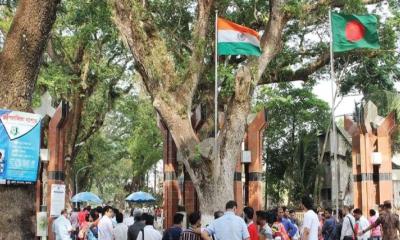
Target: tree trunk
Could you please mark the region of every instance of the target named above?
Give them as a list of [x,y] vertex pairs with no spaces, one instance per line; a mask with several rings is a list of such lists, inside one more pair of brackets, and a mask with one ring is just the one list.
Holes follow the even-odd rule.
[[41,0],[33,1],[24,0],[20,1],[10,29],[7,35],[3,50],[0,55],[0,89],[2,89],[2,94],[0,94],[0,106],[4,108],[11,108],[15,109],[26,110],[30,108],[32,96],[36,80],[39,70],[42,54],[46,45],[49,33],[56,17],[56,11],[59,0]]
[[198,87],[200,77],[203,73],[205,60],[207,56],[204,40],[207,36],[211,10],[214,0],[199,0],[197,5],[196,12],[197,19],[193,27],[192,38],[192,44],[195,48],[190,57],[188,66],[183,75],[177,71],[173,56],[166,43],[151,21],[151,15],[144,6],[139,6],[136,1],[114,0],[114,21],[119,29],[123,40],[129,48],[135,61],[135,69],[140,75],[146,90],[153,101],[153,105],[162,118],[173,138],[178,150],[179,155],[178,159],[183,163],[192,181],[197,193],[204,218],[208,218],[215,210],[224,210],[225,204],[228,200],[233,200],[233,185],[235,165],[240,152],[240,148],[244,135],[254,87],[262,76],[266,67],[280,50],[282,46],[282,34],[286,21],[283,9],[284,0],[270,0],[270,17],[261,40],[262,56],[258,59],[253,58],[237,71],[233,96],[229,98],[226,108],[224,124],[218,135],[219,150],[216,158],[211,142],[215,139],[200,139],[194,130],[191,121],[192,107],[194,95]]
[[[0,96],[0,108],[24,111],[29,111],[31,108],[31,100],[40,65],[42,54],[47,42],[48,36],[56,17],[56,11],[59,0],[39,0],[35,1],[21,0],[18,5],[12,24],[6,38],[3,50],[0,54],[0,89],[2,89]],[[0,210],[2,213],[0,219],[0,239],[12,239],[19,240],[34,239],[35,233],[35,185],[2,185],[0,188]]]
[[202,222],[208,224],[212,221],[214,212],[217,211],[224,211],[226,202],[230,200],[234,200],[233,187],[233,179],[232,174],[225,174],[221,173],[221,177],[214,181],[203,185],[200,189],[203,196],[201,201],[199,205],[202,216]]

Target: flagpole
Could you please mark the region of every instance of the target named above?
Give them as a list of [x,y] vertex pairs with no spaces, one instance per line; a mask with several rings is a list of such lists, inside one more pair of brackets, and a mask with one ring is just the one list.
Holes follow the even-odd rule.
[[337,187],[336,200],[335,198],[336,212],[337,216],[338,216],[339,210],[339,199],[340,187],[339,168],[339,164],[337,161],[337,136],[335,120],[335,114],[334,112],[335,108],[335,104],[336,94],[334,89],[335,85],[334,59],[333,46],[333,37],[332,22],[332,18],[331,9],[329,9],[329,25],[330,31],[329,29],[330,35],[330,64],[331,86],[332,101],[331,108],[332,127],[331,144],[331,153],[333,153],[334,163],[336,165],[332,180],[332,184],[334,181],[336,177]]
[[215,10],[215,60],[214,58],[215,66],[215,79],[214,100],[214,139],[215,137],[214,141],[215,161],[216,161],[218,157],[218,142],[217,138],[218,134],[218,10]]

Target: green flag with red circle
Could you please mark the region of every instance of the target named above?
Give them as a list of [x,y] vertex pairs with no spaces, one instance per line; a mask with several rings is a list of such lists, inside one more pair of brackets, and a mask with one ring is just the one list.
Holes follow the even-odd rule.
[[331,18],[332,16],[331,23],[333,36],[333,52],[343,52],[358,48],[363,48],[378,49],[380,48],[378,35],[377,30],[377,18],[373,15],[348,15],[332,12]]

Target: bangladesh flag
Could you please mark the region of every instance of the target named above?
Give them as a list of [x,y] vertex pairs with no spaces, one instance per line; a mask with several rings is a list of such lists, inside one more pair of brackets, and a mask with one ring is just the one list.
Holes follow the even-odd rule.
[[358,48],[366,48],[377,49],[380,47],[379,42],[377,31],[377,18],[373,15],[348,15],[332,12],[332,18],[333,48],[333,52],[342,52]]

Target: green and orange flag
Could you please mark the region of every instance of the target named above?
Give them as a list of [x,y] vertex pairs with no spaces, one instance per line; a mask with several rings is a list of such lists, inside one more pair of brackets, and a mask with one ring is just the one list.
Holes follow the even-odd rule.
[[331,19],[333,38],[333,52],[342,52],[347,51],[358,48],[365,48],[376,49],[380,48],[378,35],[377,30],[377,18],[373,15],[348,15],[332,12],[332,19]]
[[246,27],[224,19],[218,18],[217,24],[218,36],[218,55],[252,55],[259,56],[261,55],[260,42],[259,34],[254,30]]

